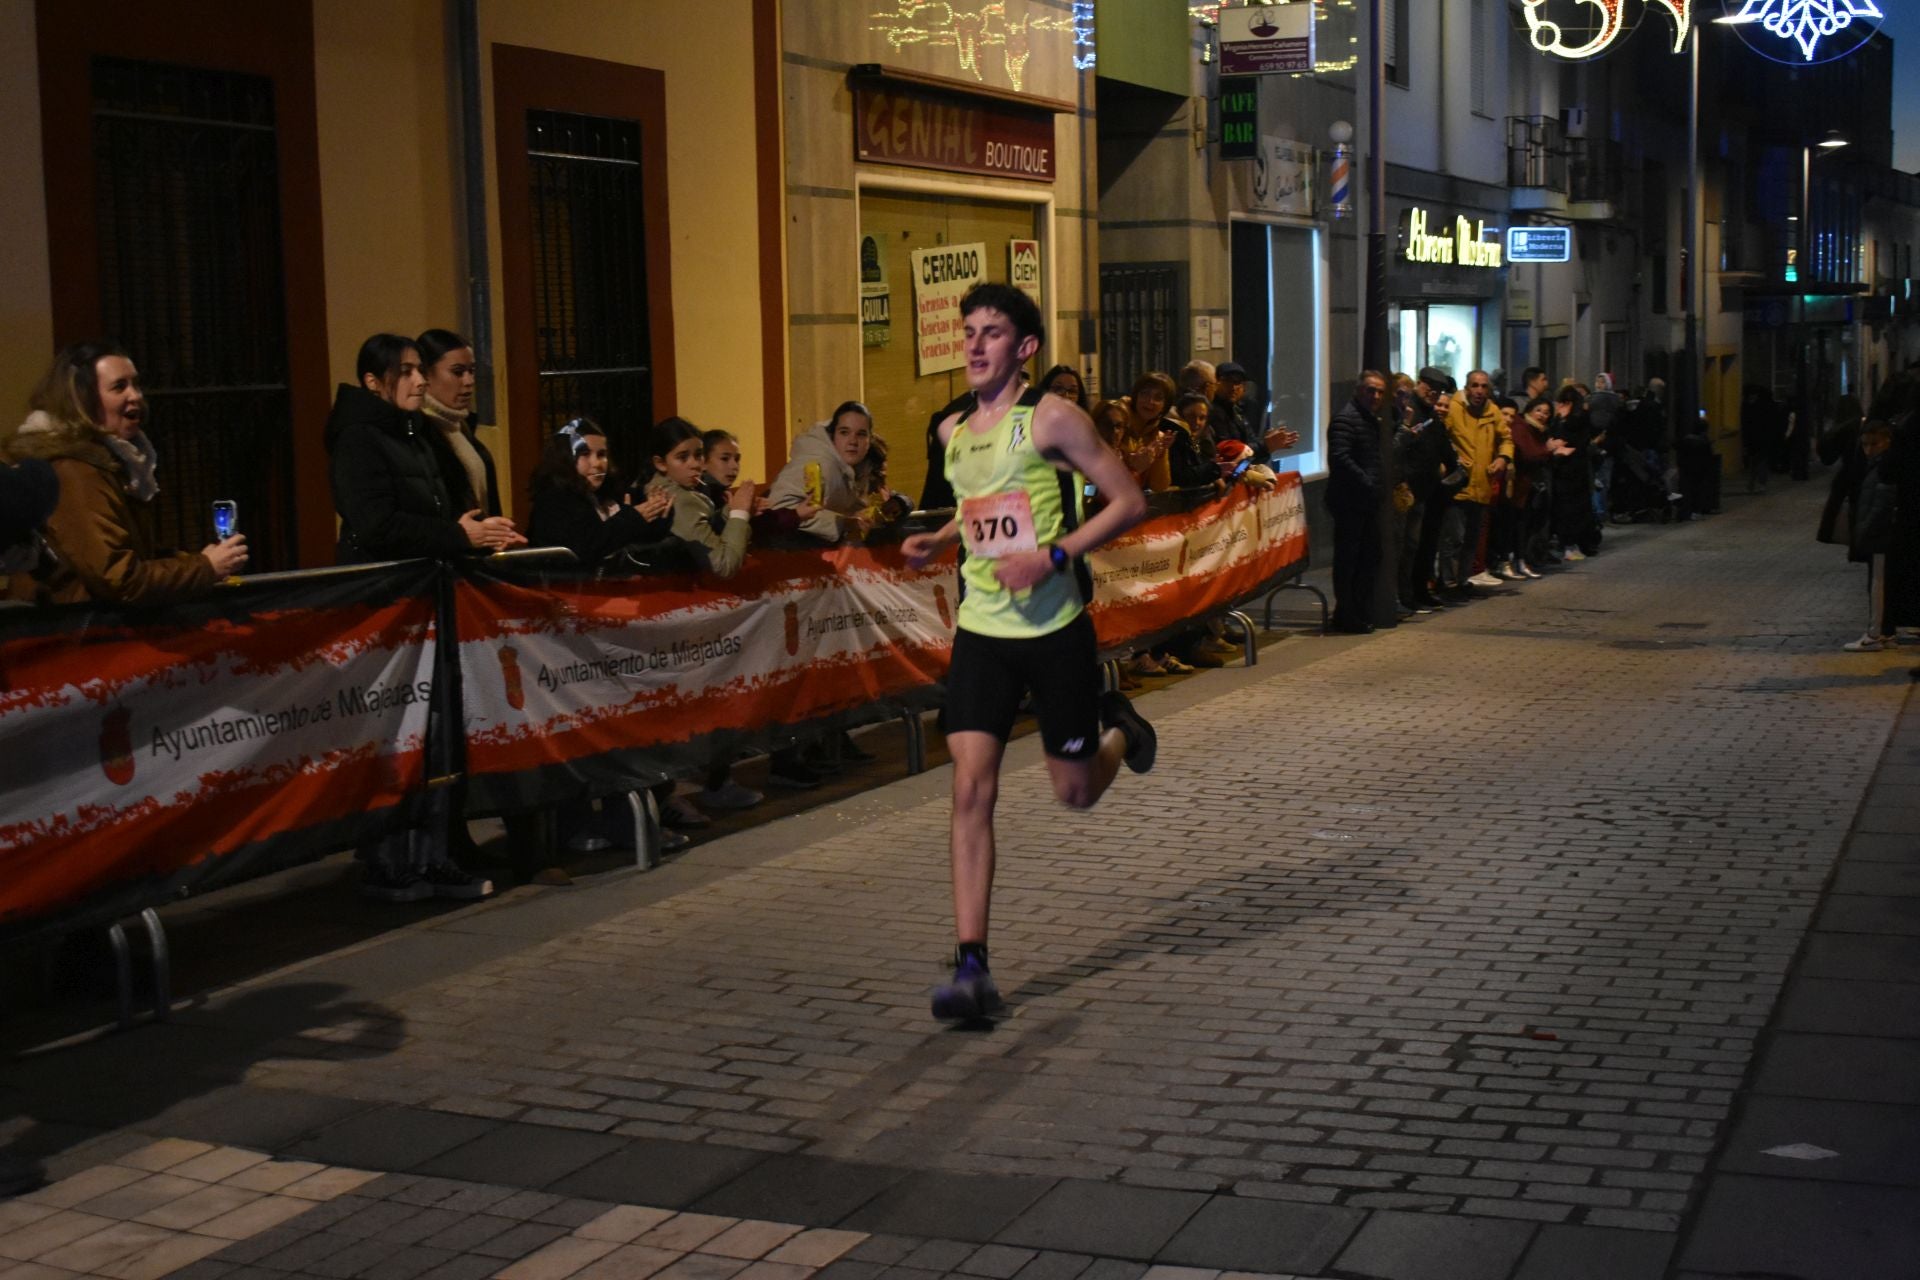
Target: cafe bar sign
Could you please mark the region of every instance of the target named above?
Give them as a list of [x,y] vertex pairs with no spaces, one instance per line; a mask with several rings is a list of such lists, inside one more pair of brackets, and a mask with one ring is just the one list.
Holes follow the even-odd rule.
[[969,97],[900,81],[859,79],[853,83],[856,158],[861,161],[1047,183],[1055,178],[1056,157],[1054,116],[1049,110]]
[[1458,214],[1449,222],[1423,208],[1414,207],[1407,210],[1402,238],[1402,255],[1410,263],[1449,265],[1477,268],[1500,268],[1504,260],[1500,228],[1491,229],[1492,240],[1484,219],[1471,220]]

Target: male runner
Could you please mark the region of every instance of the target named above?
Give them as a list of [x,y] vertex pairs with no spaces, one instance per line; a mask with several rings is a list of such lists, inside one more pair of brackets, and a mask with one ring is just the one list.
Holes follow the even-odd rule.
[[[1102,441],[1087,414],[1070,401],[1023,388],[1019,373],[1045,340],[1041,316],[1029,295],[1007,284],[979,284],[961,298],[966,378],[977,402],[939,424],[945,470],[958,502],[958,517],[936,533],[912,536],[902,545],[910,564],[922,565],[958,538],[964,543],[961,596],[947,688],[945,734],[954,769],[951,859],[957,942],[953,980],[933,992],[933,1014],[943,1020],[964,1022],[994,1015],[1004,1006],[987,968],[988,915],[995,858],[993,823],[1000,764],[1023,694],[1031,694],[1055,795],[1070,808],[1085,809],[1097,802],[1124,762],[1137,773],[1151,769],[1156,748],[1155,732],[1117,691],[1101,693],[1094,628],[1085,610],[1091,583],[1079,558],[1141,520],[1146,500],[1124,464]],[[1108,505],[1084,524],[1080,522],[1081,474],[1098,488]]]

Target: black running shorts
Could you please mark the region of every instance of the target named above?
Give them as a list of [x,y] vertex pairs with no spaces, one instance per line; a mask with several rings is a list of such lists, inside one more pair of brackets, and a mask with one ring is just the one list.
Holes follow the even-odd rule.
[[1091,618],[1083,610],[1072,622],[1053,632],[1035,638],[997,638],[958,629],[955,634],[943,721],[943,732],[979,731],[989,733],[1003,743],[1009,738],[1023,696],[1030,693],[1046,754],[1069,761],[1090,758],[1098,749],[1100,682],[1095,633]]

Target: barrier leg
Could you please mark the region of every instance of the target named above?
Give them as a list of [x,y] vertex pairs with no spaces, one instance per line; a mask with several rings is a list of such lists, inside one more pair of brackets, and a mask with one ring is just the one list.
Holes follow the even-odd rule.
[[1321,617],[1321,631],[1324,635],[1329,631],[1330,623],[1330,607],[1326,595],[1318,588],[1302,582],[1290,583],[1288,589],[1305,591],[1311,593],[1318,601]]
[[1318,588],[1306,583],[1297,581],[1283,584],[1269,592],[1265,598],[1263,617],[1263,630],[1273,630],[1273,611],[1275,599],[1282,591],[1296,590],[1311,593],[1318,601],[1321,618],[1320,629],[1324,633],[1328,630],[1330,619],[1330,608],[1325,595]]
[[118,1007],[118,1025],[123,1030],[131,1029],[134,1024],[133,1010],[132,977],[129,948],[123,923],[117,922],[108,927],[107,937],[113,953]]
[[[154,908],[144,908],[137,917],[145,932],[152,973],[152,986],[150,1012],[155,1021],[165,1021],[170,1014],[171,996],[170,952],[162,922]],[[107,938],[113,954],[119,1027],[124,1031],[135,1025],[134,974],[125,921],[118,921],[107,928]]]
[[644,789],[625,793],[634,822],[635,842],[635,866],[641,869],[650,869],[658,865],[661,859],[660,814],[651,790]]
[[1225,616],[1233,620],[1240,629],[1243,648],[1245,665],[1251,667],[1257,665],[1257,650],[1255,640],[1255,633],[1251,617],[1245,612],[1238,610],[1230,610]]
[[170,951],[162,922],[154,909],[148,908],[141,912],[140,918],[146,928],[153,968],[153,1000],[152,1011],[156,1021],[166,1021],[170,1013],[171,992]]
[[926,749],[924,725],[919,711],[908,709],[901,714],[907,741],[907,762],[910,776],[924,772],[926,767]]

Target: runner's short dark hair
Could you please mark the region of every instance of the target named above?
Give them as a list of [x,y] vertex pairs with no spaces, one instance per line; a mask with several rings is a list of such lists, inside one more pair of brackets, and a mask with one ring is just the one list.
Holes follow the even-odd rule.
[[1039,310],[1030,295],[1010,284],[983,282],[972,286],[960,300],[960,313],[963,319],[976,310],[989,308],[999,311],[1011,321],[1020,337],[1033,336],[1044,346],[1046,336],[1044,324]]

